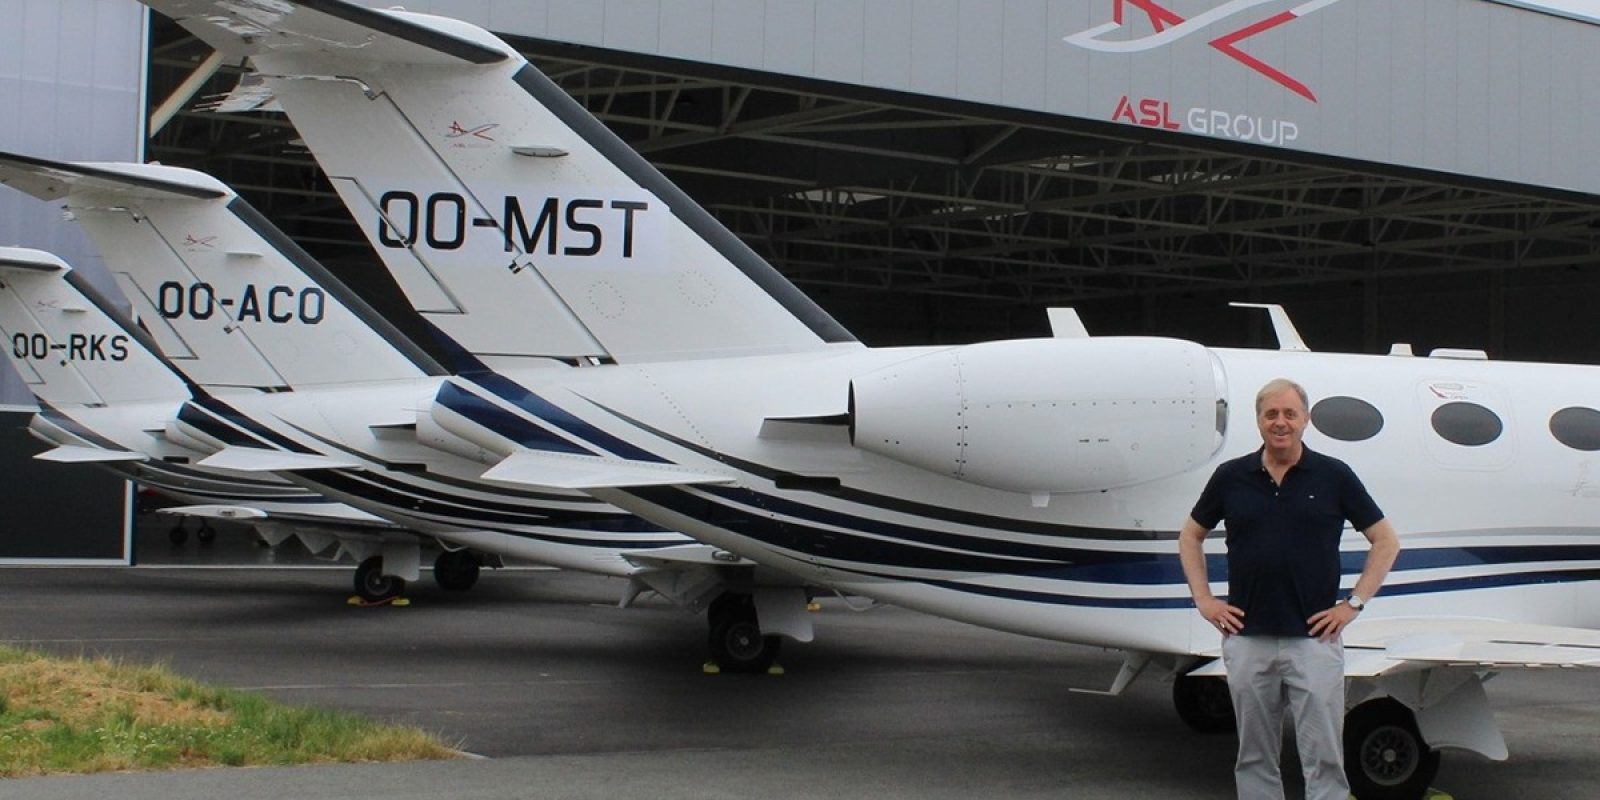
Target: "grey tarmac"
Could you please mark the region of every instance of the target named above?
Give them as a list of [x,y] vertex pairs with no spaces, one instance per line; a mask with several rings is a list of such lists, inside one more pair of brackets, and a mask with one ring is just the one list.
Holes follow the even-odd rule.
[[[466,593],[442,593],[425,578],[411,588],[409,607],[351,608],[346,569],[0,568],[0,640],[65,653],[105,654],[135,662],[165,662],[180,673],[222,685],[256,689],[285,702],[334,707],[430,729],[485,759],[399,764],[233,769],[0,780],[0,799],[229,800],[453,798],[584,798],[915,797],[1230,798],[1233,738],[1192,734],[1171,710],[1170,683],[1144,678],[1118,699],[1068,691],[1108,686],[1119,663],[1115,653],[997,633],[891,607],[855,613],[835,598],[822,602],[815,643],[785,646],[782,675],[713,675],[703,673],[704,620],[655,600],[618,610],[622,581],[551,571],[486,571],[478,586]],[[1592,670],[1506,673],[1489,690],[1513,757],[1500,765],[1459,753],[1447,754],[1437,784],[1458,799],[1592,797],[1600,779],[1600,686]]]

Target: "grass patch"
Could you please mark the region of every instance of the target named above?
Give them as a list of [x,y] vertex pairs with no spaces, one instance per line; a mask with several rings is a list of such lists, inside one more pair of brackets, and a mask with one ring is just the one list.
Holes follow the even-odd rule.
[[161,666],[128,666],[103,658],[62,659],[29,650],[0,646],[0,777],[87,772],[230,766],[455,758],[455,752],[433,736],[415,728],[388,726],[345,713],[280,705],[258,694],[210,687],[182,677]]

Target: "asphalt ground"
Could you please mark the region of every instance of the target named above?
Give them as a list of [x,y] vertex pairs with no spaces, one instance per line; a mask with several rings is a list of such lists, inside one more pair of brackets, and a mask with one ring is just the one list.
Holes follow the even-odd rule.
[[[220,685],[256,689],[285,702],[332,707],[431,729],[481,759],[406,764],[212,770],[0,780],[0,797],[39,800],[115,797],[131,800],[337,798],[594,798],[915,797],[1231,798],[1232,737],[1194,735],[1175,717],[1168,683],[1144,678],[1118,699],[1068,691],[1108,686],[1119,663],[1116,654],[987,631],[891,607],[858,613],[831,599],[817,615],[818,641],[785,647],[782,676],[704,674],[704,620],[657,601],[616,609],[621,581],[553,571],[486,571],[478,586],[463,594],[445,594],[425,579],[411,588],[409,607],[348,607],[349,569],[203,567],[179,554],[190,566],[0,569],[0,640],[67,654],[104,654],[136,662],[164,662],[180,673]],[[1600,784],[1600,683],[1591,670],[1502,675],[1489,686],[1513,759],[1498,765],[1467,754],[1447,754],[1436,785],[1457,798],[1592,798]]]

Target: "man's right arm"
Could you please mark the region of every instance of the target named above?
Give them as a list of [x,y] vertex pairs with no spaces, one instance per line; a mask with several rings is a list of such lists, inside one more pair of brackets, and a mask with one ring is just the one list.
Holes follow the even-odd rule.
[[1209,623],[1225,634],[1237,633],[1242,627],[1244,611],[1219,599],[1210,590],[1206,560],[1203,546],[1209,530],[1191,518],[1187,518],[1179,532],[1179,550],[1180,560],[1191,594],[1200,613]]

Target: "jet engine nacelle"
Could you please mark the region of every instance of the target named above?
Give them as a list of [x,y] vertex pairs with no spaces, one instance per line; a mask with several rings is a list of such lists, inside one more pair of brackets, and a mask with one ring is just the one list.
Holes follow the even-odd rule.
[[1223,385],[1220,371],[1207,349],[1197,344],[1170,338],[1107,338],[1010,340],[951,348],[896,364],[853,379],[850,389],[850,432],[855,447],[910,465],[978,485],[1029,494],[1095,491],[1130,485],[1176,474],[1206,462],[1221,444]]

